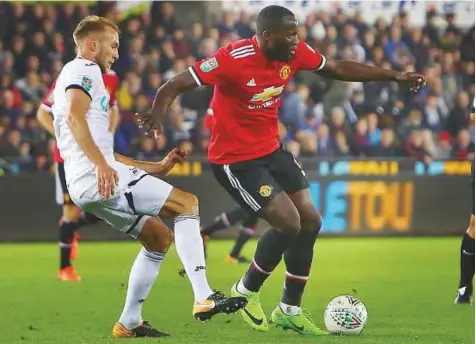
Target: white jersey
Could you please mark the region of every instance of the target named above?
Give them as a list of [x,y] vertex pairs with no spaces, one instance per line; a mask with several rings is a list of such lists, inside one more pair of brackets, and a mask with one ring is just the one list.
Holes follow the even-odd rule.
[[71,88],[81,89],[92,99],[88,110],[86,114],[86,118],[93,140],[109,163],[115,162],[113,147],[114,140],[113,135],[109,130],[109,115],[108,111],[109,101],[109,94],[104,84],[100,67],[94,62],[78,57],[65,65],[62,70],[57,79],[53,95],[54,103],[52,107],[52,111],[54,119],[54,129],[58,147],[64,162],[67,185],[74,183],[83,177],[88,174],[95,174],[95,167],[76,142],[67,123],[67,118],[68,114],[67,107],[66,91]]

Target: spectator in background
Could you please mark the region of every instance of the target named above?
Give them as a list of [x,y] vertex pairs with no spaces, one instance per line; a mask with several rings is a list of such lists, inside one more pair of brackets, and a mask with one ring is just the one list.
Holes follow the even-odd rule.
[[394,157],[403,155],[400,148],[395,141],[395,134],[393,129],[387,128],[383,129],[380,141],[376,146],[370,147],[368,151],[368,155],[374,157]]
[[5,117],[9,119],[10,120],[14,120],[22,114],[21,110],[17,107],[15,107],[15,94],[10,90],[4,90],[0,110],[0,118]]
[[405,138],[409,136],[412,131],[419,130],[423,130],[424,128],[423,121],[423,117],[421,111],[417,109],[412,109],[409,113],[408,115],[405,119],[401,124],[398,130],[399,134],[400,137]]
[[367,127],[367,143],[370,147],[371,146],[377,145],[380,141],[381,137],[381,131],[379,127],[378,129],[378,118],[377,114],[372,112],[373,113],[369,113],[366,115]]
[[337,131],[334,136],[335,144],[335,156],[340,157],[348,157],[352,156],[352,153],[349,145],[348,144],[346,135],[341,131]]
[[423,161],[427,164],[431,162],[431,154],[424,148],[423,141],[423,131],[415,130],[410,133],[407,139],[405,146],[405,150],[406,156],[412,158]]
[[322,123],[318,126],[317,131],[317,144],[318,152],[319,156],[333,156],[334,154],[334,143],[330,134],[330,130],[328,125],[324,123]]
[[250,38],[254,35],[255,31],[251,28],[250,19],[248,13],[245,11],[241,11],[239,15],[239,19],[235,22],[234,28],[237,33],[239,37],[243,39]]
[[306,85],[300,84],[296,86],[294,82],[290,82],[287,87],[287,91],[283,98],[283,99],[280,111],[280,121],[292,130],[295,130],[300,127],[305,129],[307,126],[306,116],[308,110],[307,106],[307,102],[309,97],[309,89]]
[[390,59],[392,63],[396,68],[403,69],[404,66],[410,63],[414,63],[415,59],[410,50],[408,46],[402,39],[402,35],[401,28],[395,25],[391,27],[390,39],[385,45],[385,56]]
[[439,134],[437,143],[435,149],[435,156],[434,154],[435,159],[439,159],[444,160],[450,159],[453,148],[451,142],[451,135],[446,131],[444,131]]
[[438,133],[443,129],[444,123],[443,115],[439,109],[438,104],[438,99],[436,95],[432,93],[430,93],[427,98],[427,101],[424,110],[424,119],[425,127],[428,128],[434,132]]
[[411,53],[415,59],[415,65],[417,70],[422,70],[425,68],[428,61],[428,39],[422,37],[422,32],[420,28],[415,27],[410,29],[410,32],[405,39],[405,41]]
[[301,156],[315,156],[318,151],[318,144],[316,135],[312,131],[306,130],[301,130],[296,133],[296,139],[301,148]]
[[470,102],[468,93],[464,92],[460,92],[457,97],[456,106],[450,111],[449,116],[447,122],[447,128],[453,137],[456,137],[459,131],[467,126],[469,118],[469,108]]
[[474,144],[472,144],[470,138],[469,133],[467,129],[461,129],[458,133],[456,139],[453,149],[451,153],[451,157],[458,160],[463,160],[474,159]]
[[137,151],[134,157],[138,160],[158,160],[158,155],[159,155],[156,150],[154,139],[150,137],[142,137],[140,140],[140,144]]
[[3,143],[2,147],[0,147],[0,157],[9,158],[16,158],[20,157],[21,153],[20,147],[21,143],[21,133],[17,130],[10,130],[12,131],[8,132],[6,142]]

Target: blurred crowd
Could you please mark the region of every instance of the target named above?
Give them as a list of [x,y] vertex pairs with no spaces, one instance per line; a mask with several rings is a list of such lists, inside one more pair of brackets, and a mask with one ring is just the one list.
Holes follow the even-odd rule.
[[[428,76],[428,87],[415,94],[406,87],[390,82],[352,83],[328,80],[307,72],[299,73],[286,89],[280,113],[280,136],[287,147],[295,156],[341,157],[409,157],[429,162],[434,159],[466,159],[472,157],[474,150],[474,121],[469,118],[475,90],[474,24],[469,30],[456,27],[454,15],[428,11],[426,25],[421,28],[411,26],[404,12],[388,23],[378,19],[373,25],[367,25],[359,13],[350,17],[338,11],[334,13],[311,13],[299,27],[299,37],[331,59],[350,58],[385,68],[408,72],[417,71]],[[245,12],[237,16],[225,12],[220,22],[206,26],[198,21],[187,27],[181,27],[175,17],[173,3],[155,2],[141,13],[121,19],[113,1],[93,5],[81,3],[55,4],[4,3],[0,6],[0,57],[0,163],[16,161],[20,168],[30,170],[48,170],[52,165],[51,150],[54,142],[40,126],[35,117],[36,111],[50,85],[65,64],[74,57],[74,44],[71,38],[74,28],[81,18],[89,14],[99,14],[115,20],[121,28],[120,57],[113,68],[120,77],[121,83],[118,93],[118,102],[122,119],[114,140],[118,151],[140,159],[157,159],[174,146],[179,146],[193,154],[204,154],[207,150],[209,134],[204,122],[213,89],[207,87],[185,94],[176,100],[169,112],[164,134],[157,139],[144,136],[134,124],[133,113],[147,111],[158,87],[194,62],[210,55],[218,48],[238,39],[251,37],[254,33],[255,22]]]

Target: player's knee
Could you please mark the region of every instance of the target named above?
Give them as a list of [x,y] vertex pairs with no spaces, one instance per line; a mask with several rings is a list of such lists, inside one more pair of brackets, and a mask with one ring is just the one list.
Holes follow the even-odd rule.
[[473,239],[475,238],[475,228],[474,219],[474,215],[471,216],[470,224],[467,230],[468,235]]
[[174,188],[171,193],[169,197],[163,207],[161,211],[160,216],[170,217],[174,217],[185,214],[188,215],[199,215],[199,202],[197,197],[193,194]]
[[303,215],[301,215],[301,224],[302,230],[306,230],[309,231],[314,232],[318,234],[322,226],[322,217],[320,213],[314,208],[313,209],[307,212]]
[[63,219],[69,222],[76,222],[80,220],[81,216],[81,209],[75,205],[63,205],[63,211],[62,213]]
[[294,214],[289,214],[289,216],[285,216],[280,220],[281,224],[279,228],[280,229],[290,234],[296,235],[300,232],[301,228],[301,220],[299,215],[297,212]]
[[199,201],[197,196],[193,194],[189,193],[188,193],[184,200],[183,209],[183,214],[193,214],[198,215],[199,211]]

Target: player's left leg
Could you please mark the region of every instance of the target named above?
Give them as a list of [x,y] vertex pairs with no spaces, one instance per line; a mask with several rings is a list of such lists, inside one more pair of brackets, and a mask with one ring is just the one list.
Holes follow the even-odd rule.
[[316,327],[309,315],[304,313],[301,308],[302,297],[310,273],[314,250],[314,245],[322,225],[322,217],[315,207],[312,200],[307,179],[301,167],[290,153],[284,150],[276,154],[273,166],[275,166],[273,175],[290,197],[299,212],[301,223],[301,230],[294,241],[284,254],[284,259],[286,268],[285,285],[281,301],[272,313],[271,318],[276,325],[285,329],[291,329],[301,334],[312,335],[319,335],[327,333]]
[[231,263],[250,263],[250,260],[243,256],[241,252],[244,246],[249,239],[253,236],[256,231],[259,219],[259,215],[255,213],[248,215],[248,218],[244,221],[240,227],[239,232],[232,249],[229,255],[225,259],[226,262]]
[[460,261],[460,280],[458,288],[457,296],[455,300],[455,304],[464,304],[471,303],[473,288],[473,280],[475,272],[475,233],[474,214],[472,214],[470,220],[470,225],[463,237],[461,246]]
[[162,263],[169,248],[173,241],[173,233],[159,218],[151,216],[132,214],[123,207],[122,197],[117,194],[105,202],[97,202],[84,205],[88,210],[116,229],[127,234],[141,242],[143,246],[139,252],[130,270],[125,304],[121,316],[112,329],[113,337],[118,338],[149,337],[164,337],[169,335],[151,327],[149,323],[142,318],[142,308],[153,285],[158,276]]

